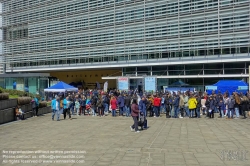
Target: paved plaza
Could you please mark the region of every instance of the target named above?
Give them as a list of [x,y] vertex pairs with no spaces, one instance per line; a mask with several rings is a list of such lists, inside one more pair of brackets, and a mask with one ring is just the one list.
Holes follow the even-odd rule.
[[[163,117],[157,118],[148,118],[149,129],[138,133],[131,132],[129,127],[132,123],[132,118],[120,117],[107,117],[73,116],[72,120],[51,121],[51,113],[43,116],[31,118],[21,121],[0,125],[0,139],[1,161],[0,165],[30,165],[59,166],[64,165],[69,166],[73,165],[92,166],[162,166],[166,165],[183,166],[206,165],[210,166],[235,165],[239,165],[250,166],[250,119],[229,120],[216,118],[214,119],[167,119]],[[65,157],[70,154],[73,159]],[[55,158],[55,156],[61,156],[61,158]]]

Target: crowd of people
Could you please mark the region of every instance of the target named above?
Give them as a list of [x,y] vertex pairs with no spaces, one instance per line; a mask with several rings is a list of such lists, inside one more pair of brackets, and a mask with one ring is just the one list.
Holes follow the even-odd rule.
[[107,116],[110,112],[113,117],[117,117],[117,111],[119,116],[129,117],[132,116],[135,124],[131,126],[131,131],[139,132],[138,125],[141,121],[146,122],[146,117],[155,117],[157,118],[163,115],[167,118],[201,118],[201,115],[206,118],[215,118],[215,113],[219,113],[218,118],[234,119],[238,119],[241,117],[246,118],[250,116],[249,109],[249,104],[250,94],[240,94],[236,93],[230,94],[226,92],[223,94],[214,92],[209,95],[205,92],[194,92],[188,91],[183,93],[181,92],[157,92],[152,94],[145,92],[130,91],[126,92],[115,90],[110,90],[108,93],[101,90],[88,90],[86,91],[80,91],[76,93],[72,92],[68,92],[61,94],[53,94],[54,96],[51,105],[53,111],[52,118],[53,121],[56,114],[57,116],[57,120],[60,121],[60,114],[63,113],[63,118],[66,119],[67,114],[71,120],[73,115],[80,116],[98,116],[102,117]]

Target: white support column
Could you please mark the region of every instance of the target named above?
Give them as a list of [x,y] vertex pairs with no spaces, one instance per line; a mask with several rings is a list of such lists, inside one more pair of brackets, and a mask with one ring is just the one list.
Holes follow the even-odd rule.
[[217,10],[218,17],[217,15],[218,21],[218,48],[220,48],[220,0],[218,0],[218,12]]
[[249,70],[248,78],[249,88],[250,86],[250,66],[248,66],[248,72]]

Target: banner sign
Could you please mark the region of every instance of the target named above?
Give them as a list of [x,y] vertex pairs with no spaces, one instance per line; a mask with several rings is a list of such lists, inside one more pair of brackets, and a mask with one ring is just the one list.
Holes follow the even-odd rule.
[[195,88],[193,87],[187,87],[189,88],[181,87],[175,87],[171,88],[165,88],[166,93],[167,92],[172,92],[170,93],[176,92],[174,93],[180,92],[184,93],[188,91],[194,92],[195,90]]
[[24,79],[22,78],[17,78],[16,81],[16,90],[24,91]]
[[206,90],[217,90],[217,86],[206,86]]
[[108,84],[107,80],[104,84],[103,90],[105,91],[103,92],[107,92],[108,88]]
[[144,79],[145,91],[156,91],[156,77],[145,77]]
[[96,88],[98,89],[102,88],[100,86],[100,83],[98,82],[96,82]]
[[248,90],[248,86],[238,86],[238,90]]
[[129,78],[127,77],[119,77],[117,81],[118,83],[118,90],[128,90],[129,88]]

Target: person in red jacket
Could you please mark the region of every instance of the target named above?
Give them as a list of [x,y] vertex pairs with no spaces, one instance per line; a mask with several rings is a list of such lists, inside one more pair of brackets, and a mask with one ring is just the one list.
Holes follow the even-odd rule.
[[131,110],[131,115],[133,119],[134,123],[132,126],[130,126],[131,131],[140,132],[138,129],[138,125],[139,111],[139,107],[137,101],[137,99],[133,99],[132,101]]
[[116,98],[113,96],[111,98],[110,104],[112,111],[112,116],[115,117],[116,116],[117,102]]
[[153,103],[155,115],[157,117],[159,117],[160,112],[161,98],[160,99],[158,95],[156,96],[155,94],[154,98]]

